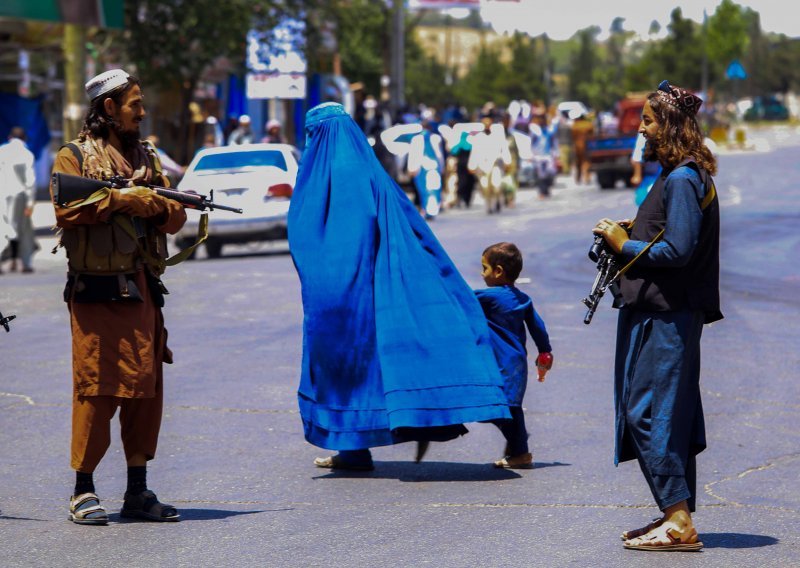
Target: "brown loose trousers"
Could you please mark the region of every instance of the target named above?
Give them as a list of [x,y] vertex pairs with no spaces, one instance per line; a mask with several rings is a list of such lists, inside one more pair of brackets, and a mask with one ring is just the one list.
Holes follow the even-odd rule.
[[[171,362],[161,309],[154,304],[150,293],[148,280],[142,267],[136,274],[135,280],[144,302],[109,302],[79,303],[68,301],[71,322],[73,365],[73,405],[71,466],[78,471],[93,472],[110,444],[110,421],[119,406],[123,444],[127,457],[141,453],[151,460],[155,453],[161,418],[162,400],[162,362]],[[58,227],[68,229],[77,226],[107,222],[113,212],[113,198],[107,197],[94,203],[74,208],[55,208]],[[183,225],[187,215],[180,204],[170,201],[162,223],[156,226],[160,232],[175,234]],[[62,148],[56,158],[52,171],[81,176],[81,169],[77,159],[69,148]],[[124,178],[143,165],[114,160]]]

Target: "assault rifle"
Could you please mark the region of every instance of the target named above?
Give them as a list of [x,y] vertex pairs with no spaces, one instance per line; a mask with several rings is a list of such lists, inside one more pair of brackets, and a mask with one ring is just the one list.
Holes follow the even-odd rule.
[[[65,207],[70,203],[83,200],[103,189],[121,189],[129,187],[129,180],[116,176],[108,180],[97,180],[61,173],[54,173],[52,178],[53,196],[54,203],[58,206]],[[186,192],[155,185],[145,184],[139,184],[152,190],[161,196],[178,202],[188,207],[202,211],[215,209],[229,211],[241,214],[243,209],[213,203],[213,189],[208,197],[195,193]]]
[[590,324],[599,303],[606,291],[610,289],[615,301],[614,306],[618,306],[621,296],[617,279],[619,275],[619,265],[615,255],[610,249],[601,235],[596,235],[593,244],[588,253],[590,260],[597,263],[598,272],[589,295],[581,301],[589,308],[583,320],[586,325]]
[[0,313],[0,325],[4,328],[6,332],[10,332],[10,329],[9,322],[16,318],[16,316],[14,315],[10,315],[6,317],[3,316],[1,312]]

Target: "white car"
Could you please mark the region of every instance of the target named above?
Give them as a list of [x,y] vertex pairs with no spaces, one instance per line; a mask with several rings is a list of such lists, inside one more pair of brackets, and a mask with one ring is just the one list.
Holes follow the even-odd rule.
[[[215,258],[221,255],[223,245],[287,239],[287,215],[298,169],[299,151],[289,144],[250,144],[209,148],[200,150],[189,165],[177,188],[183,191],[192,191],[209,197],[213,189],[213,199],[215,203],[243,209],[243,214],[217,210],[209,212],[209,236],[204,245],[209,258]],[[176,237],[176,245],[183,249],[196,241],[200,214],[188,209],[189,219]]]

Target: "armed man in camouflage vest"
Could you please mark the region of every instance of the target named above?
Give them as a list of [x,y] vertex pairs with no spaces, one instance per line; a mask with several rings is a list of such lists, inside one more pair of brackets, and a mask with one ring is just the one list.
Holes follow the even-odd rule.
[[128,484],[121,516],[156,521],[176,521],[181,518],[174,507],[161,503],[146,484],[146,462],[155,456],[163,406],[162,363],[172,363],[161,308],[167,291],[160,279],[166,256],[166,234],[175,234],[187,220],[183,206],[139,185],[147,183],[169,186],[153,147],[140,140],[139,125],[145,115],[142,91],[138,80],[120,69],[104,72],[85,84],[90,104],[80,137],[60,148],[52,171],[102,180],[118,175],[131,181],[130,188],[103,190],[82,201],[56,208],[57,225],[63,230],[61,241],[68,256],[68,279],[64,294],[71,318],[74,381],[71,454],[71,465],[76,471],[76,485],[70,503],[70,521],[81,524],[107,524],[108,516],[95,493],[93,473],[110,444],[110,422],[119,407],[122,439],[128,467]]

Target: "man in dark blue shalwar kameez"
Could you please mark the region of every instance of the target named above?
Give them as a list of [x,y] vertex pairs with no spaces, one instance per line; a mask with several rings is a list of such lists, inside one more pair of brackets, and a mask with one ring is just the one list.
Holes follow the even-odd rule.
[[704,420],[699,386],[701,326],[721,319],[719,296],[719,205],[711,175],[716,173],[716,160],[705,145],[695,117],[702,101],[687,91],[664,82],[647,98],[639,131],[646,137],[645,159],[660,161],[663,171],[627,229],[609,219],[602,219],[592,232],[601,235],[624,264],[632,263],[619,282],[624,305],[619,314],[615,375],[616,443],[615,463],[637,459],[663,517],[642,528],[622,533],[625,548],[641,550],[698,550],[702,547],[690,514],[695,510],[696,488],[695,456],[705,448]]

